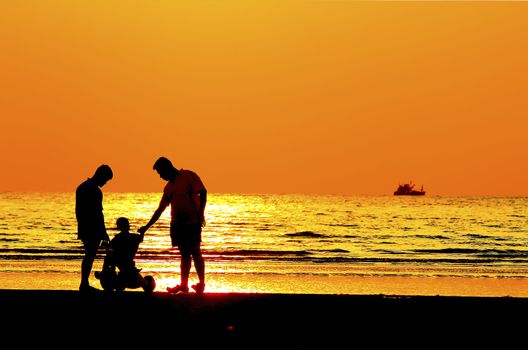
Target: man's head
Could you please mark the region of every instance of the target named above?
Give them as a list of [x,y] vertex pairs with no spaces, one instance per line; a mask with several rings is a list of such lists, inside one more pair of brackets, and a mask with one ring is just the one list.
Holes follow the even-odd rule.
[[108,165],[104,164],[97,168],[92,178],[97,184],[100,187],[104,186],[109,180],[113,178],[113,173],[111,169]]
[[119,217],[116,221],[116,227],[122,232],[129,232],[130,228],[129,220],[127,218],[123,217]]
[[164,157],[160,157],[155,163],[153,167],[153,169],[157,171],[160,177],[164,180],[168,181],[172,180],[177,172],[176,168],[175,168],[170,160]]

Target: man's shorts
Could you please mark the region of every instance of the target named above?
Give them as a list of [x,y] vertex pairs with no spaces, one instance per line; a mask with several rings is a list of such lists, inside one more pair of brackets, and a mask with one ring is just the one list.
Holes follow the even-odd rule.
[[85,251],[90,252],[97,252],[97,251],[100,246],[102,241],[99,239],[82,239],[82,241]]
[[178,247],[181,252],[192,250],[200,245],[201,241],[201,237],[202,227],[200,223],[171,223],[170,232],[171,242],[173,247]]

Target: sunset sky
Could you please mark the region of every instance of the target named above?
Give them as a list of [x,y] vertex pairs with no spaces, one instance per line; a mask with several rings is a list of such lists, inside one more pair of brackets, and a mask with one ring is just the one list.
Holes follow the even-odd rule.
[[4,1],[0,6],[0,72],[1,157],[0,191],[72,191],[102,163],[112,166],[115,176],[104,191],[161,191],[164,183],[151,168],[155,160],[162,155],[172,159],[176,167],[196,170],[211,193],[304,193],[358,195],[392,194],[398,184],[412,180],[433,195],[528,195],[528,3],[470,2],[237,1],[64,1]]

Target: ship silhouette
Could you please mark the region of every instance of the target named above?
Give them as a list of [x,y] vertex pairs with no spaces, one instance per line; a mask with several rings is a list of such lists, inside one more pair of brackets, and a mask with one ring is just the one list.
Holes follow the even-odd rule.
[[400,184],[397,189],[394,193],[394,195],[411,195],[409,196],[425,195],[426,192],[424,190],[422,184],[421,190],[414,190],[414,188],[415,184],[413,184],[411,180],[408,184]]

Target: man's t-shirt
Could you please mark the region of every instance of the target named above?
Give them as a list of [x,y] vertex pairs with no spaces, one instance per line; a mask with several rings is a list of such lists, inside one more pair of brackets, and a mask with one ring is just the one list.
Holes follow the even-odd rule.
[[103,196],[102,192],[96,183],[91,178],[80,184],[76,190],[76,205],[75,210],[78,223],[78,238],[84,241],[87,240],[99,240],[108,239],[104,220],[102,200],[103,202]]
[[172,223],[196,223],[201,221],[199,209],[200,205],[200,197],[198,193],[205,190],[205,188],[201,180],[196,173],[189,170],[181,169],[175,179],[173,183],[168,182],[164,189],[164,200],[171,203],[171,219]]

